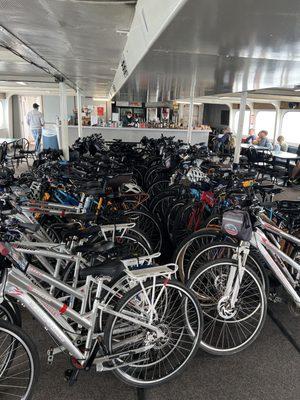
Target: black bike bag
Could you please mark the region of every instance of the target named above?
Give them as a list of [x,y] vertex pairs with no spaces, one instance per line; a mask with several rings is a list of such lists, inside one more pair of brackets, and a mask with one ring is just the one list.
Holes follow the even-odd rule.
[[222,222],[222,231],[226,234],[233,237],[237,238],[239,240],[250,241],[252,234],[252,226],[249,214],[247,211],[239,210],[232,210],[224,212]]

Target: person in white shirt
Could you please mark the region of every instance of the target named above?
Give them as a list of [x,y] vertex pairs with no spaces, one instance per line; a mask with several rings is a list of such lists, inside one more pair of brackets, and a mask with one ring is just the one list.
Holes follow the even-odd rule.
[[42,132],[42,128],[45,124],[43,115],[42,113],[38,111],[39,107],[38,103],[34,103],[33,106],[33,110],[28,113],[27,116],[27,123],[29,126],[35,142],[35,150],[38,154],[40,152],[40,148]]

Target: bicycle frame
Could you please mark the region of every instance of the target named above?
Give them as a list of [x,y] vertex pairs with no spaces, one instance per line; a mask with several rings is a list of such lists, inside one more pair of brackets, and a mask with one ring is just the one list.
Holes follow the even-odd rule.
[[[260,253],[266,261],[270,268],[297,305],[300,306],[300,297],[295,290],[296,282],[290,274],[284,265],[280,268],[278,264],[274,259],[275,256],[281,261],[285,262],[293,268],[300,274],[300,265],[292,259],[270,241],[261,229],[257,229],[253,234],[251,240],[251,244],[258,249]],[[262,226],[268,233],[279,235],[290,242],[294,243],[298,246],[300,246],[300,239],[297,238],[266,222],[262,221]]]
[[[114,311],[111,307],[100,301],[101,293],[103,286],[104,278],[95,279],[90,276],[87,277],[85,285],[79,288],[75,289],[50,275],[29,264],[24,265],[24,259],[17,262],[18,266],[7,271],[0,287],[0,300],[3,300],[4,296],[8,295],[22,302],[26,307],[34,316],[58,342],[64,348],[83,366],[88,359],[93,349],[93,338],[95,327],[99,310],[106,313],[116,316],[145,328],[156,333],[159,337],[163,334],[159,329],[151,324],[153,317],[155,304],[151,304],[150,296],[147,296],[143,283],[146,278],[153,277],[153,289],[156,281],[156,276],[163,276],[169,279],[176,271],[169,268],[169,265],[156,267],[151,268],[157,272],[148,270],[143,274],[140,270],[135,272],[127,270],[128,275],[136,279],[142,287],[143,291],[152,307],[149,318],[150,323],[144,322],[139,318],[134,318],[133,316]],[[81,301],[81,309],[79,313],[64,303],[50,295],[47,291],[39,287],[32,283],[28,275],[54,286],[58,289],[63,291],[75,297]],[[74,322],[87,329],[87,334],[83,353],[73,342],[78,335],[65,317]],[[92,310],[87,312],[86,311],[89,290],[92,283],[96,284],[97,288]],[[127,260],[123,262],[125,267],[152,258],[148,256],[138,259]],[[16,265],[16,260],[9,256],[14,262]],[[154,259],[158,254],[152,256]]]

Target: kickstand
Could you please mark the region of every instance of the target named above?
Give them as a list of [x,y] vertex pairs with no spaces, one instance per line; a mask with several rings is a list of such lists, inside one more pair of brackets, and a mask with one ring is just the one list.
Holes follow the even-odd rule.
[[144,400],[146,399],[145,390],[144,388],[137,388],[136,391],[136,399],[139,400]]

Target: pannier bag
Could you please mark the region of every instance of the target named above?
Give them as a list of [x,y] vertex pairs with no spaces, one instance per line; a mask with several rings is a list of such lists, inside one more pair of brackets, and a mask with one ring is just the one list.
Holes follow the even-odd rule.
[[252,226],[249,214],[247,211],[239,210],[232,210],[224,212],[222,222],[222,231],[228,235],[244,241],[250,241],[252,234]]

